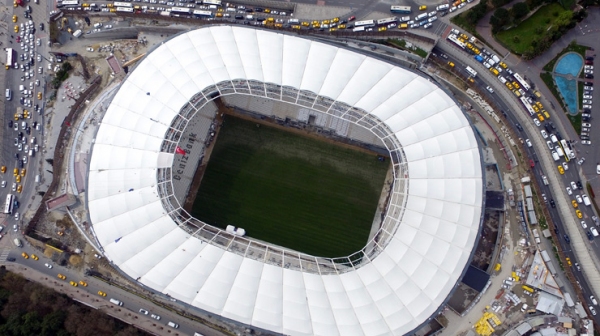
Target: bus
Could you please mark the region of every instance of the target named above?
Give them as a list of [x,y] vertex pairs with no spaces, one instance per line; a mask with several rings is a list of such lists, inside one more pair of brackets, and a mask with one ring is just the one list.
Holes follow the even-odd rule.
[[7,56],[6,61],[6,65],[7,69],[11,68],[15,62],[14,51],[12,48],[6,48]]
[[192,9],[191,8],[179,7],[172,7],[171,9],[171,13],[176,14],[188,14],[188,15],[192,13]]
[[405,14],[409,14],[413,11],[412,10],[410,6],[391,6],[390,11],[393,13]]
[[114,7],[132,7],[132,4],[127,2],[114,2]]
[[449,34],[447,38],[449,40],[462,49],[465,49],[466,45],[466,43],[459,40],[455,34]]
[[13,209],[14,201],[14,195],[10,194],[8,194],[6,198],[6,201],[4,211],[5,214],[11,214]]
[[477,76],[477,72],[469,66],[468,65],[465,69],[470,75],[471,77],[475,77]]
[[194,10],[193,12],[194,16],[201,18],[209,17],[209,18],[213,16],[213,14],[211,11],[199,10]]
[[524,96],[522,96],[519,98],[522,103],[530,115],[531,116],[535,116],[536,114],[530,103],[528,101]]
[[387,25],[391,23],[395,23],[398,22],[399,19],[396,17],[392,17],[388,18],[380,19],[376,21],[378,25]]
[[221,0],[204,0],[202,1],[204,5],[212,5],[221,6],[222,4],[221,5]]
[[118,12],[132,12],[134,11],[133,8],[129,7],[117,7],[116,10]]
[[563,140],[560,140],[561,147],[562,147],[564,152],[566,161],[568,161],[574,159],[575,159],[576,155],[575,154],[572,150],[570,146],[566,140],[562,139]]
[[375,21],[373,20],[365,20],[361,21],[356,21],[354,24],[355,27],[374,27],[375,25]]
[[531,88],[529,84],[517,73],[514,73],[513,76],[515,79],[520,85],[523,89],[523,90],[527,91]]
[[77,6],[79,5],[79,1],[77,0],[66,0],[59,3],[57,3],[57,8],[59,8],[67,6]]

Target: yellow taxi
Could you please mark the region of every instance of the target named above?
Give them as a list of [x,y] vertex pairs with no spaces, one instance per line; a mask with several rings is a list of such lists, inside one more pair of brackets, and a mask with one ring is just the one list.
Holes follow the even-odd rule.
[[470,39],[469,38],[466,34],[462,33],[461,32],[460,36],[462,39],[466,40]]
[[14,168],[13,172],[14,176],[15,176],[19,175],[19,171],[18,168]]
[[556,167],[558,168],[558,170],[561,175],[564,174],[564,168],[560,165]]
[[547,119],[551,118],[550,117],[550,114],[545,110],[542,111],[544,115],[546,118]]
[[496,76],[500,75],[499,74],[499,71],[496,69],[492,67],[491,66],[490,71]]
[[515,81],[516,82],[512,82],[512,84],[515,88],[519,89],[520,87],[520,85]]
[[335,23],[339,22],[340,21],[339,17],[336,17],[331,20],[331,21]]
[[297,29],[297,30],[301,29],[301,26],[297,25],[292,25],[291,28],[293,29]]
[[471,77],[469,77],[468,81],[472,83],[474,83],[474,79]]
[[277,23],[276,22],[275,27],[280,28],[284,27],[283,26],[283,24],[281,23]]
[[24,110],[23,114],[24,112],[24,118],[29,118],[29,111],[28,110]]
[[580,210],[576,210],[576,214],[579,219],[583,218],[582,217],[582,214]]
[[454,67],[456,65],[452,62],[450,61],[449,60],[447,64],[451,67]]
[[269,13],[272,11],[270,9],[266,8],[264,10],[265,13]]
[[329,32],[333,32],[337,31],[337,28],[335,27],[332,28],[331,29],[330,27]]
[[475,54],[479,55],[481,52],[479,49],[474,47],[472,50]]
[[572,205],[574,208],[578,208],[578,204],[577,204],[576,200],[572,200]]
[[7,169],[6,166],[2,166],[1,165],[0,170],[1,173],[5,173]]
[[427,10],[427,6],[425,5],[421,5],[420,7],[419,5],[419,10],[423,11]]
[[572,266],[572,263],[569,257],[566,257],[566,261],[569,266]]
[[341,24],[337,26],[339,27],[337,28],[342,29],[346,29],[346,25],[345,24]]
[[301,25],[305,27],[311,26],[310,25],[310,23],[308,22],[302,22]]
[[20,193],[22,192],[22,185],[19,184],[17,188],[17,192]]
[[15,23],[16,23],[18,19],[17,15],[13,15],[12,18],[12,22]]
[[82,7],[90,7],[90,4],[86,3],[84,3],[83,2]]
[[217,14],[216,12],[216,17],[223,17],[223,13],[218,12]]
[[32,259],[37,261],[38,259],[39,261],[39,257],[34,254],[32,254],[31,257]]
[[543,104],[542,106],[541,102],[538,101],[535,103],[536,105],[537,106],[541,109],[543,109]]
[[108,3],[107,6],[109,8],[113,8],[114,6],[112,3]]
[[15,113],[14,116],[14,120],[17,121],[18,121],[20,117],[19,118],[19,114]]
[[504,62],[500,61],[502,62],[499,62],[499,64],[502,68],[506,69],[507,67],[507,66]]
[[82,286],[86,287],[89,285],[84,281],[79,281],[79,284]]
[[16,9],[18,7],[18,3],[19,2],[15,1],[14,0],[13,5]]
[[23,178],[26,174],[26,169],[24,168],[22,168],[20,173],[22,177],[23,175]]
[[57,277],[62,280],[65,280],[66,278],[67,277],[61,274],[58,274]]
[[532,107],[535,112],[539,112],[539,108],[535,105],[532,105]]
[[270,17],[269,18],[268,17],[266,21],[268,22],[272,22],[270,23],[274,22],[274,18]]
[[21,182],[21,177],[22,176],[18,175],[16,177],[16,182],[19,183]]
[[219,8],[218,7],[217,12],[224,12],[224,9],[223,8]]
[[71,286],[76,287],[79,285],[75,282],[73,281],[71,281],[69,282]]
[[538,113],[537,116],[540,121],[544,121],[545,119],[542,114]]
[[324,20],[323,19],[322,24],[330,24],[330,20]]
[[110,11],[108,12],[115,13],[116,11],[116,9],[114,8],[110,8]]
[[103,297],[106,297],[107,295],[105,292],[99,291],[98,290],[97,294]]
[[386,31],[388,29],[385,27],[379,27],[378,30],[380,32]]
[[20,26],[16,25],[14,27],[14,32],[17,33],[19,32],[19,27]]
[[29,255],[27,253],[23,252],[22,253],[22,257],[26,259],[29,259]]
[[506,82],[505,85],[510,89],[508,90],[513,90],[513,86],[510,82]]

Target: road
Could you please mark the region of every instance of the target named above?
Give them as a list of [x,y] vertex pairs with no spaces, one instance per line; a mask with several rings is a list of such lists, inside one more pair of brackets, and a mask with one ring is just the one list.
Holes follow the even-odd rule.
[[[575,191],[572,197],[567,195],[566,188],[573,181],[579,181],[580,166],[574,160],[568,163],[569,169],[560,175],[557,168],[552,172],[544,171],[541,157],[552,160],[549,148],[544,145],[539,145],[533,140],[541,138],[541,132],[542,127],[536,127],[522,107],[516,108],[505,99],[498,95],[499,90],[507,90],[498,80],[489,80],[480,75],[474,78],[476,85],[480,87],[493,86],[495,93],[487,93],[487,98],[500,108],[508,122],[513,128],[519,138],[532,140],[533,147],[524,146],[528,156],[534,160],[535,166],[530,170],[532,178],[536,178],[541,190],[547,197],[549,202],[553,201],[557,203],[559,197],[570,201],[576,193],[581,193],[581,190]],[[444,53],[449,56],[448,60],[454,62],[457,70],[462,72],[465,76],[469,76],[465,68],[468,64],[481,74],[491,75],[490,72],[463,51],[442,41],[433,52],[439,54]],[[571,259],[573,263],[578,262],[576,255],[572,248],[572,244],[575,244],[572,232],[566,228],[561,216],[566,214],[561,209],[549,206],[548,209],[551,217],[558,230],[556,235],[562,238],[556,242],[567,257]],[[556,191],[551,185],[547,186],[543,183],[542,176],[552,174],[559,175],[561,180],[563,195],[555,196]],[[574,285],[579,285],[586,298],[595,294],[588,283],[589,279],[582,273],[573,268],[574,274],[579,283]],[[596,255],[600,255],[600,247],[597,240],[589,241],[581,225],[578,225],[579,233],[582,237],[586,237],[583,242],[592,249]],[[583,215],[582,220],[586,221],[588,227],[594,223],[591,219],[594,214],[593,209],[582,204],[577,204]],[[569,202],[571,209],[567,215],[575,217],[574,209]],[[594,316],[595,323],[600,323],[600,316]],[[536,135],[530,133],[532,128],[540,134]],[[564,239],[566,234],[569,238],[570,244]],[[523,115],[530,124],[525,125]],[[588,299],[587,304],[592,304]],[[519,129],[516,124],[521,125]],[[567,232],[571,232],[570,236]]]

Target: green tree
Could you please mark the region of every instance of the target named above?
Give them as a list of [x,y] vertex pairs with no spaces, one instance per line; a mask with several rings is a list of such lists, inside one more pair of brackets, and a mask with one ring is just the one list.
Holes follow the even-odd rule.
[[522,2],[521,2],[514,4],[511,9],[511,13],[514,19],[517,20],[521,19],[529,13],[529,8],[526,3]]
[[494,32],[498,32],[497,31],[508,23],[510,19],[510,14],[508,10],[504,8],[499,8],[494,11],[494,13],[490,19],[490,23]]

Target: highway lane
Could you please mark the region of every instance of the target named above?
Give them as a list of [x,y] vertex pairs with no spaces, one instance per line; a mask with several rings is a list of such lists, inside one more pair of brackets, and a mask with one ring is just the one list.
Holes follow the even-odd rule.
[[[503,115],[511,126],[518,137],[524,140],[530,138],[526,131],[526,128],[519,128],[515,126],[520,124],[514,113],[527,113],[522,110],[513,111],[506,102],[495,93],[491,93],[484,91],[486,95],[486,99],[492,102],[501,109]],[[532,158],[536,164],[531,171],[530,176],[536,179],[540,188],[542,193],[546,195],[549,201],[554,199],[552,189],[544,184],[542,180],[542,175],[546,175],[539,163],[538,155],[546,155],[550,156],[550,152],[547,146],[541,149],[524,145],[524,148],[530,158]],[[564,234],[565,230],[558,209],[548,206],[548,211],[552,220],[558,229],[557,236],[560,238],[556,242],[562,250],[566,256],[570,258],[573,264],[577,262],[577,258],[571,248],[571,246],[564,238]],[[448,61],[454,62],[455,68],[466,76],[470,75],[464,68],[469,65],[475,68],[475,64],[465,64],[463,61],[464,58],[454,57],[452,52],[446,48],[443,50],[436,48],[433,52],[439,55],[445,52],[448,57]],[[584,274],[573,267],[573,273],[578,282],[575,286],[579,286],[583,292],[587,300],[584,304],[591,305],[589,298],[593,293]],[[565,187],[563,189],[566,195],[566,186],[570,186],[570,181],[579,181],[578,168],[580,167],[576,162],[578,158],[568,164],[570,168],[562,175]],[[578,208],[583,212],[583,220],[586,220],[588,227],[593,224],[591,218],[594,214],[592,209],[581,204]],[[503,85],[493,85],[497,83],[488,83],[479,76],[474,78],[476,86],[483,87],[489,85],[494,86],[495,90],[505,89]],[[590,242],[586,238],[585,240],[596,253],[600,254],[600,246],[596,239]],[[600,317],[594,316],[595,323],[600,323]],[[567,198],[574,200],[575,190],[573,196]],[[537,127],[538,131],[544,127]],[[583,231],[583,227],[579,226],[580,230]],[[574,210],[571,215],[575,216]],[[475,69],[479,71],[482,69]]]

